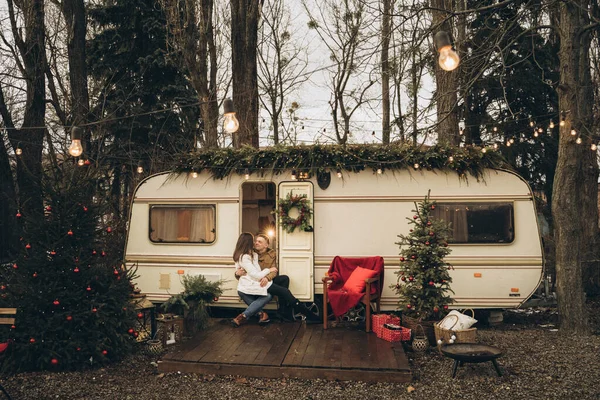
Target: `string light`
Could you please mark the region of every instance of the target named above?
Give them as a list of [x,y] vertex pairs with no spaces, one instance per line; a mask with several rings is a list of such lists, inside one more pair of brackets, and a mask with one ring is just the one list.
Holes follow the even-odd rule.
[[448,160],[451,164],[454,160],[454,157],[453,156],[449,156],[448,159]]
[[493,128],[494,133],[495,132],[499,131],[498,130],[498,129],[495,125]]
[[564,127],[566,123],[564,115],[559,123],[560,127]]
[[541,127],[539,127],[538,130],[539,133],[543,133],[544,131],[545,130]]
[[415,169],[419,169],[420,165],[417,163],[415,163],[414,166]]
[[575,129],[571,129],[570,135],[571,134],[572,136],[576,136],[577,135],[577,131]]
[[459,130],[459,134],[460,136],[464,135],[464,128],[461,127]]
[[244,172],[245,176],[245,178],[247,181],[250,177],[250,173],[248,168],[246,168]]
[[144,171],[143,167],[140,164],[137,168],[137,172],[138,174],[142,174]]
[[85,165],[85,161],[83,159],[79,159],[77,162],[78,166],[83,166]]
[[538,131],[534,130],[533,136],[537,138],[538,136]]
[[590,147],[592,151],[596,151],[597,149],[597,145],[594,143],[592,143]]
[[383,171],[381,170],[383,169],[379,168],[377,170],[377,174],[381,175]]
[[20,146],[20,144],[19,144],[16,149],[15,152],[16,155],[22,155],[22,150]]
[[579,136],[576,140],[576,144],[581,144],[582,142],[581,136],[580,138]]
[[512,145],[515,141],[515,139],[514,138],[510,138],[509,141]]
[[297,178],[296,170],[292,170],[291,177],[292,180],[296,180]]
[[555,125],[553,121],[551,119],[549,126],[550,129],[554,129],[555,127]]
[[336,174],[338,178],[342,178],[342,173],[340,169],[337,169]]
[[509,147],[510,147],[512,143],[511,143],[510,139],[508,142],[507,140],[506,146]]
[[486,153],[487,151],[487,150],[484,146],[481,151],[483,152],[481,153]]
[[534,121],[532,120],[531,119],[529,123],[530,127],[534,127],[535,125]]
[[191,173],[191,177],[193,178],[197,178],[198,176],[198,172],[194,171]]

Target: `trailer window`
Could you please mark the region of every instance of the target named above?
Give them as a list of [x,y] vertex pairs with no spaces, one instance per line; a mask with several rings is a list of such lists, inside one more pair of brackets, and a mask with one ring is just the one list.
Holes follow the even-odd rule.
[[175,205],[171,206],[163,205],[155,205],[150,208],[150,238],[151,242],[166,243],[213,243],[215,239],[216,228],[215,209],[215,205]]
[[438,205],[432,213],[433,217],[441,219],[451,223],[451,234],[450,243],[511,243],[514,239],[514,228],[513,207],[512,203],[438,203]]

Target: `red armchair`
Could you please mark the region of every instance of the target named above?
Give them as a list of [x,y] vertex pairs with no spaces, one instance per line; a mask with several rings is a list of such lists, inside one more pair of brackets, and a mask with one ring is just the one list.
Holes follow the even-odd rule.
[[375,301],[377,313],[380,311],[380,300],[383,287],[384,269],[384,262],[381,256],[357,258],[350,258],[335,256],[326,275],[322,280],[323,286],[323,328],[328,329],[328,303],[330,304],[335,317],[339,318],[352,308],[362,302],[366,307],[366,333],[371,331],[371,303]]

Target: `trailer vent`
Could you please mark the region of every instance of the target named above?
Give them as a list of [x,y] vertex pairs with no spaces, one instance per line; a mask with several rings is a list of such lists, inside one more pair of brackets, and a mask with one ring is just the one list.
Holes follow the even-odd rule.
[[162,273],[160,274],[159,283],[159,289],[168,290],[171,288],[171,275],[168,273]]

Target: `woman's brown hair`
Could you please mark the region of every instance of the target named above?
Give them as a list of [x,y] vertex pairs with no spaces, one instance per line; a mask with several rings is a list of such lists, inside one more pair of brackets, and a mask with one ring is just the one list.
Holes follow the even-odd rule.
[[250,233],[244,232],[239,236],[233,255],[233,259],[235,262],[239,262],[241,257],[245,254],[253,255],[252,254],[254,242],[254,236]]

